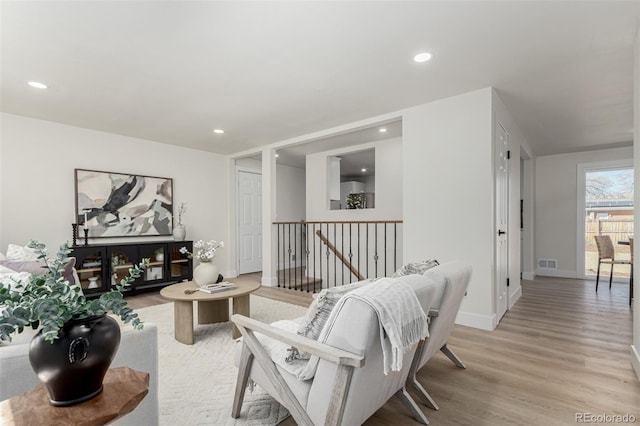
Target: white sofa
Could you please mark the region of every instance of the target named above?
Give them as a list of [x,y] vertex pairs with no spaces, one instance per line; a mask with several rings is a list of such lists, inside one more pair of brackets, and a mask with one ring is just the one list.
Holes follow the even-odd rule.
[[[151,426],[159,424],[158,383],[158,358],[157,325],[150,323],[145,323],[143,330],[134,330],[128,325],[122,327],[121,340],[119,348],[111,367],[128,367],[132,369],[150,373],[149,392],[133,412],[126,415],[112,424],[120,425],[143,426]],[[0,345],[0,401],[16,396],[28,391],[40,383],[32,369],[28,358],[29,342],[30,333],[23,333],[13,340],[15,344]]]
[[[381,347],[380,326],[376,312],[368,304],[356,299],[349,299],[333,312],[323,331],[323,341],[316,341],[287,330],[269,325],[235,314],[232,319],[242,332],[244,341],[236,347],[236,364],[239,368],[232,417],[239,417],[248,378],[252,380],[286,407],[299,424],[359,425],[385,404],[388,399],[395,395],[407,406],[416,420],[428,425],[428,421],[404,387],[411,368],[415,369],[417,360],[415,347],[405,352],[401,369],[385,375],[383,371],[383,351]],[[448,280],[468,279],[471,267],[461,262],[453,262],[427,271],[422,275],[414,275],[398,278],[411,285],[423,310],[427,312],[439,306]],[[265,349],[263,335],[320,357],[315,376],[307,380],[300,380],[275,358],[273,349]],[[273,348],[272,344],[267,342],[267,348]]]

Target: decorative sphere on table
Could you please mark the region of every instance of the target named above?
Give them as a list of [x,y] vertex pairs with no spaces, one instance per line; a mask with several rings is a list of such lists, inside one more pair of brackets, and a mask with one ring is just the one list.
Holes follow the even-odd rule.
[[193,279],[198,286],[202,287],[207,285],[217,283],[219,274],[219,267],[212,262],[201,262],[194,270],[193,275]]

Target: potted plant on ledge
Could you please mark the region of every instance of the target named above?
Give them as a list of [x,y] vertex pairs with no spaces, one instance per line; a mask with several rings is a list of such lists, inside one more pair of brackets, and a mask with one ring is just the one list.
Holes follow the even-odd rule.
[[38,377],[46,386],[51,398],[50,403],[57,406],[68,406],[91,399],[102,391],[102,382],[120,344],[120,327],[114,319],[106,315],[110,311],[126,323],[131,323],[135,329],[141,329],[143,324],[124,299],[122,293],[148,264],[149,258],[129,269],[129,275],[108,292],[93,300],[86,299],[78,285],[69,283],[62,274],[71,249],[68,243],[62,245],[53,260],[48,258],[45,245],[36,241],[31,241],[29,247],[35,250],[45,272],[41,274],[32,274],[26,283],[16,282],[0,282],[0,340],[11,340],[11,334],[22,333],[26,328],[41,329],[32,340],[29,351],[29,360]]

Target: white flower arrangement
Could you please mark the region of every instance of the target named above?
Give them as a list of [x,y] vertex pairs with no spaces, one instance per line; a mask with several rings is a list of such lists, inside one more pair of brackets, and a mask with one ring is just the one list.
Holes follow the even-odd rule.
[[214,258],[218,249],[224,247],[223,241],[218,242],[214,240],[207,241],[199,240],[194,243],[194,252],[192,253],[188,251],[186,247],[181,247],[179,251],[183,254],[187,254],[190,259],[195,259],[201,262],[211,262]]
[[366,208],[366,195],[363,193],[349,193],[346,199],[347,209],[362,209]]

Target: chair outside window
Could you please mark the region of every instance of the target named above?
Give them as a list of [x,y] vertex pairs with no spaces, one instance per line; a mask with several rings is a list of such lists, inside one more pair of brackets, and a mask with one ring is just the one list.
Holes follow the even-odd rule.
[[598,262],[596,284],[596,293],[598,288],[601,264],[607,264],[611,265],[609,287],[611,289],[614,265],[632,265],[632,261],[628,260],[616,260],[614,248],[611,238],[606,235],[602,236],[594,236],[598,251]]

